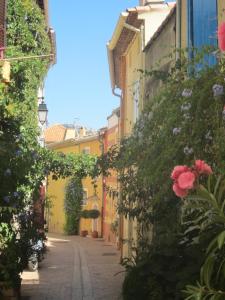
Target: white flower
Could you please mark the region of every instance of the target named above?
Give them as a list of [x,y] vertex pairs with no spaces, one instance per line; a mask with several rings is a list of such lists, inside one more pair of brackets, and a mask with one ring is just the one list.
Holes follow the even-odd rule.
[[181,111],[186,111],[190,110],[191,106],[191,103],[186,103],[188,104],[182,104],[181,107]]
[[212,140],[211,131],[210,130],[206,133],[205,138],[208,140]]
[[220,96],[224,94],[224,90],[223,86],[218,84],[214,84],[212,88],[214,96],[215,97],[216,97]]
[[4,175],[5,176],[11,176],[11,170],[9,168],[5,170]]
[[177,135],[181,132],[181,128],[173,128],[173,135]]
[[185,120],[186,118],[186,120],[190,119],[190,115],[187,113],[186,112],[183,116]]
[[184,89],[182,93],[182,96],[186,98],[188,98],[192,96],[192,90],[190,89]]
[[185,155],[191,155],[193,152],[193,148],[189,148],[187,145],[183,150]]

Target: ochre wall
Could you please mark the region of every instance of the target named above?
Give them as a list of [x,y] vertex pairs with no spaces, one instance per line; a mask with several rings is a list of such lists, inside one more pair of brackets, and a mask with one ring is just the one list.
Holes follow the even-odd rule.
[[[125,88],[126,90],[124,118],[124,134],[125,136],[129,136],[131,134],[134,123],[133,118],[134,114],[133,95],[133,91],[134,85],[136,81],[140,80],[141,76],[140,72],[138,72],[138,70],[143,68],[142,63],[142,58],[143,54],[141,50],[141,38],[139,34],[137,34],[134,39],[127,52],[125,57],[126,61],[126,86]],[[141,94],[139,100],[141,103]]]
[[[64,209],[64,205],[65,187],[69,179],[60,179],[56,181],[52,180],[51,176],[49,176],[48,181],[47,193],[51,197],[52,207],[50,211],[49,224],[49,232],[58,233],[64,233],[65,216]],[[87,202],[83,209],[92,209],[95,205],[101,213],[102,205],[102,177],[98,177],[97,184],[96,194],[90,178],[85,178],[82,182],[84,189],[88,191],[88,197],[90,197]],[[90,147],[90,154],[100,155],[100,143],[97,137],[95,140],[83,142],[82,141],[77,145],[62,147],[58,147],[55,151],[66,153],[82,153],[82,150],[87,147]],[[91,233],[93,226],[93,220],[89,219],[81,219],[80,226],[80,230],[87,230]],[[101,232],[101,217],[99,217],[96,222],[97,222],[97,230],[100,236]]]
[[220,24],[222,21],[225,22],[225,1],[223,0],[218,0],[218,23]]
[[[163,29],[155,39],[145,50],[145,68],[148,72],[154,69],[160,70],[166,72],[170,69],[171,65],[174,64],[175,58],[176,52],[175,54],[176,44],[176,34],[175,30],[176,22],[176,16],[175,11],[173,15],[170,20],[166,23]],[[145,81],[145,103],[148,103],[152,101],[154,96],[156,95],[159,90],[161,85],[161,81],[150,76],[146,76]]]

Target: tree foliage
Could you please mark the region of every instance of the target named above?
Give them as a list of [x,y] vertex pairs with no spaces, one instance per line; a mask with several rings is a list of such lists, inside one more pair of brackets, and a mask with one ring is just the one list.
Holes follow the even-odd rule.
[[41,148],[38,142],[38,138],[40,131],[38,126],[37,111],[38,107],[37,98],[37,91],[43,82],[50,65],[50,58],[38,58],[22,59],[22,57],[49,55],[51,48],[44,15],[42,11],[35,0],[7,0],[7,48],[5,52],[5,58],[19,58],[11,62],[11,81],[8,86],[0,82],[0,178],[1,182],[0,193],[0,280],[16,288],[20,285],[20,274],[26,266],[26,261],[29,254],[30,240],[36,239],[36,226],[34,222],[33,207],[34,202],[39,199],[39,188],[46,176],[51,173],[55,180],[60,177],[75,176],[80,178],[92,172],[96,158],[82,155],[65,155]]

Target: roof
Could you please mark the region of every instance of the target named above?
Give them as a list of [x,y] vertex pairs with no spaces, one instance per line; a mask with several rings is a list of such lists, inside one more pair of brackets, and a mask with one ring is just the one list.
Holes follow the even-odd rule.
[[79,144],[99,139],[99,134],[94,134],[96,135],[90,136],[82,137],[78,139],[70,139],[62,141],[52,143],[48,144],[47,143],[47,148],[50,149],[59,149],[68,146],[80,145]]
[[149,41],[144,49],[144,51],[148,50],[154,41],[160,34],[168,23],[172,18],[176,12],[176,3],[173,8],[171,10],[169,14],[159,27],[158,29]]
[[[120,68],[121,62],[121,58],[126,52],[129,46],[137,33],[140,32],[141,25],[144,24],[144,18],[140,18],[142,14],[150,13],[156,9],[160,8],[159,4],[151,4],[143,6],[137,6],[132,8],[128,8],[126,11],[121,13],[111,39],[107,44],[108,56],[110,73],[111,85],[113,91],[116,87],[121,88],[122,84],[121,83],[122,81]],[[171,9],[174,5],[174,3],[168,3],[166,7]],[[166,4],[160,4],[164,9]]]
[[43,11],[46,21],[47,27],[49,27],[49,15],[48,4],[48,0],[36,0],[36,1],[39,6]]
[[132,10],[131,12],[129,8],[126,12],[122,12],[119,19],[114,32],[112,38],[107,45],[108,51],[108,55],[110,71],[112,90],[115,86],[120,87],[120,68],[119,68],[121,56],[125,53],[137,32],[131,30],[126,27],[125,28],[126,24],[133,26],[135,28],[139,29],[143,23],[143,20],[138,19],[138,10]]
[[63,141],[65,137],[66,133],[66,129],[67,130],[64,126],[60,124],[56,124],[48,128],[44,131],[44,135],[45,143],[47,144],[57,142]]
[[117,115],[115,116],[120,117],[120,107],[116,107],[118,108],[115,108],[112,112],[107,118],[107,120],[110,119],[113,115]]
[[81,140],[82,138],[86,138],[96,136],[97,132],[91,129],[81,126],[75,126],[71,124],[55,124],[45,129],[44,133],[44,137],[46,144],[57,143],[63,142],[70,139]]
[[51,46],[51,53],[52,55],[50,61],[50,65],[52,65],[56,64],[57,49],[56,48],[56,36],[55,32],[53,28],[49,26],[49,15],[48,0],[36,0],[37,3],[42,10],[44,15],[47,27],[47,30]]

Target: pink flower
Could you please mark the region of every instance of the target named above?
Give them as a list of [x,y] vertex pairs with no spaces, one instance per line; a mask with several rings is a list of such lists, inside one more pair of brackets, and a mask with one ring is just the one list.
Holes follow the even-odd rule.
[[209,175],[213,173],[211,167],[202,160],[197,160],[195,161],[195,165],[196,171],[200,174],[202,174]]
[[178,182],[177,182],[179,186],[179,188],[183,190],[192,189],[194,186],[194,184],[196,177],[194,173],[190,171],[189,171],[182,173],[178,178]]
[[185,165],[183,166],[179,165],[175,167],[174,168],[171,174],[171,179],[176,180],[177,180],[180,175],[184,172],[190,171],[189,170],[189,168]]
[[218,37],[219,47],[221,51],[225,51],[225,22],[222,22],[219,27],[218,30]]
[[178,184],[179,183],[174,183],[173,186],[173,190],[174,192],[177,196],[182,198],[187,196],[188,192],[189,191],[185,189],[181,189]]

